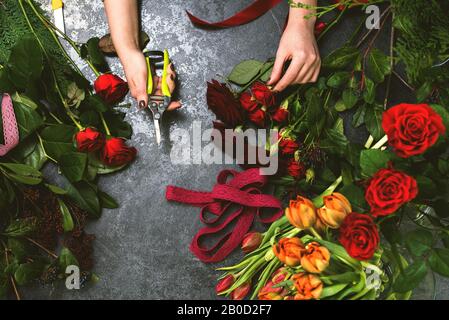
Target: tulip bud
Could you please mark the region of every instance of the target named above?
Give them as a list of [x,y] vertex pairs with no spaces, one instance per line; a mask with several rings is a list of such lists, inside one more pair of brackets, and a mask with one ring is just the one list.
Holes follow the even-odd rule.
[[308,183],[312,183],[314,181],[315,177],[315,172],[313,168],[310,168],[306,170],[306,182]]
[[219,294],[225,291],[231,287],[235,281],[235,279],[233,275],[231,274],[229,274],[218,282],[215,289],[217,294]]
[[272,250],[278,259],[283,263],[291,267],[299,266],[301,261],[302,251],[304,250],[304,246],[302,242],[299,238],[293,237],[295,238],[284,238],[279,240],[278,244],[272,246]]
[[301,273],[293,275],[292,280],[297,291],[297,292],[294,298],[296,300],[305,300],[318,299],[321,295],[323,288],[323,284],[319,277],[312,274]]
[[273,275],[271,280],[267,282],[265,286],[259,291],[258,296],[259,300],[284,300],[288,293],[288,290],[284,287],[279,287],[276,285],[286,280],[289,275],[285,268],[279,268]]
[[330,258],[330,254],[329,250],[325,247],[315,242],[313,242],[306,245],[305,249],[303,252],[301,260],[301,265],[306,272],[313,273],[320,273],[324,271],[329,265]]
[[316,209],[312,202],[308,199],[298,196],[296,200],[291,200],[288,208],[286,208],[285,213],[290,223],[294,226],[300,229],[304,230],[308,229],[314,225],[316,221],[317,216],[316,215]]
[[243,239],[241,248],[244,253],[249,253],[257,249],[260,245],[263,239],[263,237],[261,233],[255,232],[250,232],[245,235]]
[[247,296],[251,289],[251,283],[249,282],[246,283],[238,287],[233,291],[231,292],[230,297],[233,300],[242,300]]
[[338,229],[347,215],[352,212],[352,208],[350,203],[348,199],[343,195],[339,193],[334,193],[331,195],[323,197],[324,206],[316,211],[318,215],[324,224],[333,229]]

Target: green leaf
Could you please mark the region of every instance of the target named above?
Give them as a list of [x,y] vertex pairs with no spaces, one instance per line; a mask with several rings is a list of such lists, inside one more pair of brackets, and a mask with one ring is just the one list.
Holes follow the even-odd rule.
[[9,73],[9,77],[16,87],[23,89],[27,89],[29,82],[39,79],[43,70],[43,55],[38,42],[34,37],[28,36],[19,40],[19,41],[12,50],[10,56],[7,66]]
[[259,80],[263,82],[267,82],[270,79],[272,71],[274,66],[274,62],[266,62],[261,69],[260,73],[261,75],[259,79]]
[[59,267],[62,272],[65,272],[68,266],[79,266],[79,262],[73,254],[68,248],[64,247],[61,250],[58,260]]
[[63,229],[65,232],[69,232],[73,230],[74,228],[74,224],[71,213],[64,201],[58,198],[59,207],[62,215],[62,221]]
[[404,240],[405,238],[405,243],[410,253],[417,257],[423,256],[426,253],[432,248],[433,242],[433,236],[431,232],[423,229],[417,229],[406,234]]
[[82,109],[86,111],[90,111],[94,110],[98,112],[103,113],[109,110],[108,106],[106,104],[102,98],[96,94],[88,96],[82,103]]
[[87,161],[87,155],[84,153],[73,152],[62,155],[59,159],[59,164],[62,174],[71,182],[77,182],[82,180],[85,172]]
[[420,175],[416,177],[416,180],[418,184],[419,195],[418,195],[420,199],[433,199],[438,192],[438,188],[435,182],[430,178],[426,176]]
[[375,107],[374,109],[368,110],[366,111],[365,118],[365,122],[367,129],[372,136],[377,140],[381,139],[384,134],[383,128],[382,127],[382,123],[383,109],[381,108]]
[[416,94],[417,102],[420,103],[425,102],[430,95],[433,89],[433,83],[429,81],[427,81],[422,84],[416,92]]
[[263,62],[256,60],[245,60],[234,67],[234,68],[228,77],[228,80],[238,85],[243,86],[251,82],[260,72],[264,64]]
[[126,139],[130,139],[132,135],[133,131],[131,126],[128,122],[124,120],[126,115],[127,114],[125,114],[121,112],[108,112],[104,115],[109,127],[112,135],[116,137],[121,137]]
[[343,47],[334,51],[326,57],[324,58],[323,63],[323,67],[333,69],[342,69],[351,65],[354,65],[360,55],[359,50],[355,47]]
[[362,174],[367,177],[371,177],[381,169],[387,167],[388,163],[391,159],[391,154],[387,152],[379,150],[373,149],[369,149],[367,150],[363,150],[360,155],[360,165],[362,170]]
[[445,277],[449,277],[449,249],[445,248],[435,248],[432,252],[428,260],[432,270],[437,273]]
[[14,109],[18,126],[20,139],[22,141],[32,133],[43,125],[43,120],[41,116],[37,112],[31,108],[21,103],[16,102],[14,105]]
[[86,95],[84,90],[79,88],[75,82],[71,82],[73,83],[70,83],[67,89],[67,97],[68,101],[67,102],[69,106],[74,108],[78,108],[83,100],[84,100]]
[[320,296],[320,299],[331,297],[337,294],[347,287],[348,284],[347,283],[343,283],[341,284],[337,284],[329,286],[326,286],[324,287]]
[[371,104],[372,104],[375,102],[376,94],[376,86],[374,82],[371,79],[367,77],[365,77],[365,90],[363,94],[363,97],[366,103]]
[[41,183],[43,179],[42,173],[36,169],[30,166],[22,164],[10,163],[0,163],[0,166],[6,169],[9,177],[15,181],[21,183],[29,185],[36,185]]
[[103,72],[108,70],[108,65],[106,61],[105,57],[103,53],[100,49],[99,44],[100,39],[96,37],[93,37],[87,41],[86,46],[88,57],[88,58],[96,67],[100,68]]
[[372,79],[376,83],[382,83],[387,75],[391,73],[391,59],[381,51],[377,49],[373,49],[370,53],[367,60],[367,74],[368,78]]
[[29,256],[32,252],[31,248],[30,247],[24,240],[20,239],[13,238],[9,238],[8,241],[7,246],[17,260],[18,261],[23,261],[25,257]]
[[13,102],[16,103],[21,103],[21,104],[34,110],[36,110],[38,109],[38,105],[30,98],[26,96],[26,95],[22,93],[20,94],[16,92],[12,97]]
[[35,262],[31,262],[19,265],[14,274],[15,281],[16,281],[18,285],[22,286],[27,284],[39,277],[42,273],[45,267],[45,264],[40,261],[33,261]]
[[54,185],[49,184],[45,184],[46,187],[52,192],[57,195],[66,195],[67,193],[67,191],[66,190]]
[[76,127],[65,125],[55,125],[47,127],[41,132],[41,136],[43,140],[43,144],[46,151],[48,155],[57,160],[62,156],[69,153],[77,151],[73,144],[73,137],[78,131]]
[[354,91],[350,89],[346,89],[343,93],[342,98],[345,106],[345,110],[348,110],[352,108],[356,105],[358,101],[358,97]]
[[433,110],[440,115],[443,121],[444,126],[447,128],[446,133],[447,136],[449,129],[449,112],[443,107],[439,105],[435,104],[432,104],[430,105]]
[[403,273],[399,274],[399,275],[394,283],[393,287],[396,292],[403,293],[410,291],[416,288],[425,277],[428,271],[425,261],[419,260],[411,264],[405,269]]
[[352,73],[343,71],[344,72],[338,72],[334,74],[328,79],[327,84],[330,87],[334,88],[338,88],[348,83],[348,82],[351,77],[351,74]]
[[352,121],[352,125],[356,128],[357,128],[364,124],[365,122],[366,106],[364,105],[362,105],[358,107],[356,112],[354,113]]
[[30,218],[18,219],[10,223],[10,224],[5,230],[2,234],[5,236],[10,237],[21,237],[26,236],[30,234],[36,230],[37,224],[37,219],[33,217],[34,218]]
[[359,212],[361,211],[365,211],[368,207],[365,198],[364,190],[360,187],[354,184],[349,184],[342,187],[342,188],[339,192],[346,196],[349,199],[351,199],[351,204],[355,210],[353,210]]
[[105,208],[111,209],[115,209],[119,207],[119,205],[116,200],[106,193],[101,191],[98,194],[100,201],[102,207]]
[[89,213],[91,217],[95,218],[99,218],[101,214],[101,209],[99,200],[97,194],[96,188],[87,182],[81,180],[80,182],[72,184],[69,183],[67,189],[67,195],[76,202],[79,207]]

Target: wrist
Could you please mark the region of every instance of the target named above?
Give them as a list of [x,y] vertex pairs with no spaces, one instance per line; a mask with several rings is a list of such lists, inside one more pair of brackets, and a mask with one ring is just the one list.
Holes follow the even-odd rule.
[[314,16],[309,16],[310,12],[309,10],[306,10],[306,12],[296,12],[292,13],[292,10],[303,10],[301,9],[293,9],[291,10],[290,11],[290,15],[289,20],[287,26],[287,28],[291,28],[304,30],[304,29],[308,30],[313,31],[315,26],[316,21],[316,17]]

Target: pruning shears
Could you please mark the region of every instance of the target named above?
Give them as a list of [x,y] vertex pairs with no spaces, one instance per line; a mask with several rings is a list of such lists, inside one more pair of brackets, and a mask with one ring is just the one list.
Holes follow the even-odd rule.
[[[153,120],[155,129],[157,143],[160,145],[161,141],[160,121],[161,121],[163,114],[167,109],[171,101],[171,92],[167,83],[168,75],[168,71],[170,64],[170,58],[167,50],[162,51],[148,51],[144,53],[146,59],[148,71],[147,93],[149,98],[148,106],[153,116]],[[154,78],[156,75],[156,71],[162,69],[161,82],[161,90],[162,94],[155,94],[154,82]]]

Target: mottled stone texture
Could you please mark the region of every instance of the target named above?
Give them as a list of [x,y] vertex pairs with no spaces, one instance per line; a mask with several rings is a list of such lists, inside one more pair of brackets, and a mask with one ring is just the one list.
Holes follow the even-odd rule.
[[[150,49],[169,49],[179,76],[179,96],[185,106],[180,111],[165,118],[163,128],[164,144],[159,149],[156,144],[151,120],[148,114],[138,111],[134,107],[127,111],[127,117],[134,129],[133,143],[139,150],[139,157],[133,165],[122,173],[102,178],[100,186],[119,201],[121,207],[116,210],[106,210],[100,220],[91,224],[89,230],[97,235],[95,246],[96,273],[101,279],[97,284],[81,291],[68,291],[63,288],[37,289],[27,298],[76,299],[215,299],[214,288],[218,274],[214,270],[217,265],[206,265],[197,260],[188,250],[191,239],[201,226],[198,217],[198,209],[165,202],[165,186],[171,184],[192,188],[208,190],[214,183],[216,174],[224,168],[217,165],[173,165],[169,159],[171,147],[168,140],[169,132],[177,128],[191,129],[192,120],[201,120],[204,128],[210,128],[213,117],[207,109],[205,99],[206,81],[227,74],[236,63],[247,58],[265,59],[274,56],[287,12],[287,4],[281,5],[253,23],[237,28],[220,31],[205,31],[194,28],[188,20],[184,10],[188,9],[198,16],[218,20],[224,19],[253,1],[249,0],[229,1],[215,0],[143,0],[142,5],[142,28],[151,36]],[[108,31],[101,1],[83,1],[67,0],[65,13],[67,33],[78,41],[84,41],[93,36],[102,36]],[[340,27],[340,31],[327,40],[323,47],[325,52],[341,43],[353,29],[353,24],[348,22]],[[438,287],[438,298],[447,297],[448,288],[441,283]],[[112,59],[111,63],[113,71],[123,75],[118,59]],[[39,0],[47,10],[51,4],[49,0]],[[230,261],[240,258],[237,252]],[[90,74],[88,69],[84,68],[85,74]]]

